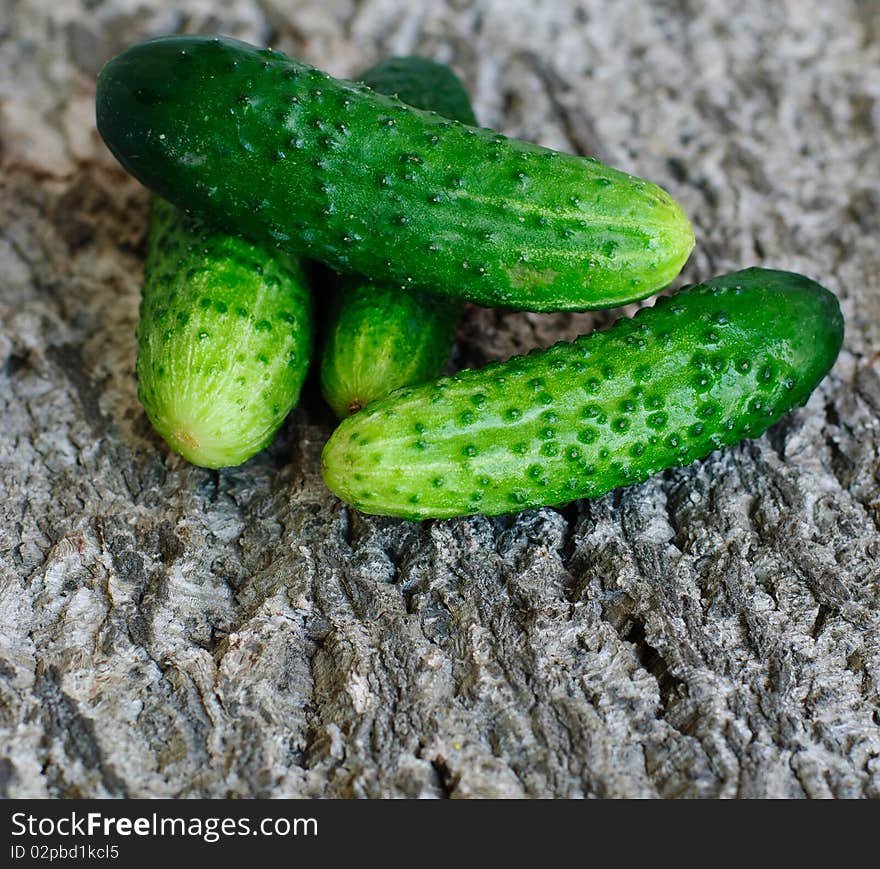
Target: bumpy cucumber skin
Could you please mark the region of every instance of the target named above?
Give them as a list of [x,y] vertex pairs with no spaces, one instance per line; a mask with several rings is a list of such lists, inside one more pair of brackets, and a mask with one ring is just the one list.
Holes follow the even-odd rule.
[[339,289],[339,296],[330,313],[321,366],[321,384],[324,397],[337,416],[342,419],[400,387],[422,383],[437,377],[448,360],[461,313],[460,304],[416,290],[397,290],[382,283],[373,283],[366,279],[344,279]]
[[610,307],[644,297],[673,281],[693,248],[693,231],[681,208],[660,187],[590,160],[567,155],[423,112],[355,83],[341,81],[276,53],[224,38],[167,37],[134,46],[109,62],[99,75],[96,104],[98,128],[111,151],[129,172],[166,199],[252,238],[268,238],[291,252],[306,254],[333,267],[476,302],[538,311]]
[[331,491],[364,512],[419,519],[481,513],[492,515],[601,495],[617,487],[637,483],[666,468],[688,464],[716,449],[762,433],[791,408],[802,404],[833,365],[843,340],[843,321],[835,295],[803,276],[771,270],[750,269],[720,277],[669,297],[604,331],[538,352],[395,393],[342,423],[324,447],[323,476]]
[[378,93],[396,97],[408,105],[425,111],[438,113],[446,118],[471,126],[477,126],[477,121],[467,91],[457,75],[446,65],[419,56],[403,56],[388,59],[362,73],[358,80]]
[[159,198],[154,198],[139,320],[137,372],[139,397],[153,426],[170,447],[194,464],[213,469],[241,464],[268,444],[292,407],[297,403],[312,353],[313,335],[311,294],[298,260],[269,246],[256,244],[215,230]]
[[[330,310],[321,362],[321,384],[324,397],[339,418],[343,418],[398,388],[431,380],[439,374],[449,357],[461,313],[461,302],[444,297],[351,275],[340,278],[336,303]],[[475,125],[476,121],[465,87],[449,67],[421,57],[399,57],[385,61],[363,73],[360,80],[378,92],[397,96],[410,106],[433,111],[466,124]]]

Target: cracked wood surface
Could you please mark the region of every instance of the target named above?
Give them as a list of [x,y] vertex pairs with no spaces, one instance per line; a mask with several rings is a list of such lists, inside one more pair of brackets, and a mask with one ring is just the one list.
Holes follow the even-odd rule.
[[[669,0],[653,3],[355,0],[208,2],[204,0],[26,0],[4,6],[0,77],[0,406],[0,794],[11,796],[880,796],[880,618],[878,452],[880,288],[880,13],[874,0]],[[102,61],[137,39],[177,30],[227,33],[293,53],[337,75],[350,75],[390,54],[419,53],[452,63],[470,87],[480,119],[499,130],[570,151],[593,153],[667,186],[694,219],[698,244],[683,281],[757,264],[804,271],[839,292],[849,331],[839,363],[810,401],[763,437],[602,499],[508,517],[413,524],[356,515],[326,493],[319,475],[319,452],[333,424],[313,385],[271,448],[239,469],[216,473],[187,466],[153,435],[135,397],[135,328],[148,196],[114,164],[93,130],[93,81]],[[610,315],[540,315],[470,309],[454,364],[477,364],[584,332]]]

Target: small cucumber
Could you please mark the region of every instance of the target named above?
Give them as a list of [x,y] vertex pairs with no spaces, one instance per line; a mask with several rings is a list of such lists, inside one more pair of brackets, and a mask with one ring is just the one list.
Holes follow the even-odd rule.
[[832,366],[842,342],[843,321],[835,295],[801,275],[763,269],[750,269],[720,277],[667,298],[602,332],[425,385],[400,390],[341,423],[323,451],[323,478],[334,493],[364,512],[418,519],[480,513],[491,515],[596,496],[642,480],[668,467],[688,464],[717,448],[759,435],[792,408],[803,403]]
[[137,364],[140,399],[153,426],[173,449],[195,465],[216,468],[240,464],[267,445],[298,398],[311,356],[313,335],[311,298],[303,271],[295,259],[274,249],[216,231],[159,198],[154,198],[138,330],[139,350]]
[[96,103],[98,129],[112,152],[127,170],[162,197],[246,236],[267,240],[337,268],[480,303],[534,310],[586,309],[614,306],[650,295],[676,277],[694,244],[693,231],[681,208],[660,187],[590,160],[567,155],[418,110],[357,83],[341,81],[270,50],[260,50],[235,40],[192,36],[161,38],[134,46],[109,62],[99,76]]
[[448,360],[455,337],[461,313],[461,303],[412,289],[396,289],[383,282],[374,283],[365,278],[345,277],[338,288],[338,295],[330,309],[321,366],[321,388],[326,401],[340,420],[400,387],[427,382],[439,374]]
[[450,67],[426,58],[415,56],[392,57],[372,67],[359,76],[358,80],[379,94],[395,97],[413,108],[436,113],[469,126],[477,126],[477,120],[465,87]]
[[[398,388],[427,381],[437,376],[448,359],[461,313],[461,302],[419,291],[355,276],[340,278],[336,303],[330,310],[321,362],[321,384],[325,399],[340,419]],[[430,110],[466,124],[476,125],[476,121],[465,87],[449,67],[421,57],[401,57],[388,60],[370,69],[360,77],[363,82],[378,92],[397,96],[406,103],[421,109]]]

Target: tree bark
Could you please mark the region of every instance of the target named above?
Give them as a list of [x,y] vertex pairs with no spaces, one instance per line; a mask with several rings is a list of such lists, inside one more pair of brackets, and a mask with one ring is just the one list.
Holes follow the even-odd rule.
[[[31,0],[15,4],[0,47],[0,157],[0,407],[0,796],[880,797],[880,492],[878,486],[880,203],[880,25],[870,2],[586,2],[353,0],[202,2]],[[114,163],[93,128],[94,80],[102,62],[137,39],[174,31],[227,33],[299,56],[337,75],[350,75],[391,54],[418,53],[451,63],[468,84],[483,124],[574,153],[594,153],[667,187],[694,219],[698,245],[682,281],[758,264],[806,272],[839,293],[848,333],[838,364],[808,403],[761,437],[604,498],[502,518],[413,523],[361,516],[330,496],[321,483],[318,455],[333,425],[313,383],[272,447],[240,468],[217,473],[189,466],[154,436],[136,398],[134,339],[148,195]],[[610,315],[539,315],[471,309],[453,363],[478,364],[585,332]]]

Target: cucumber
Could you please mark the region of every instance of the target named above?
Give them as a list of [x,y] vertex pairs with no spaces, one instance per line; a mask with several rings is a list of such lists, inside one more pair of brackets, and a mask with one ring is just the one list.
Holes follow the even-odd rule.
[[400,390],[341,423],[323,449],[324,481],[335,494],[364,512],[418,519],[480,513],[492,515],[601,495],[617,487],[637,483],[666,468],[691,463],[714,449],[760,434],[792,408],[803,403],[832,366],[842,343],[843,321],[835,295],[803,276],[774,270],[750,269],[720,277],[667,298],[600,333],[414,388]]
[[372,67],[359,76],[359,81],[378,93],[395,97],[413,108],[436,113],[469,126],[477,126],[477,120],[464,85],[450,67],[426,58],[415,56],[392,57]]
[[539,311],[609,307],[644,297],[669,283],[679,272],[694,244],[692,227],[678,205],[660,187],[587,159],[574,157],[424,112],[356,83],[342,81],[279,54],[226,38],[164,37],[132,47],[109,62],[99,75],[96,102],[98,128],[109,148],[128,171],[160,195],[233,231],[324,262],[332,267],[479,303]]
[[217,231],[160,199],[154,197],[138,329],[138,395],[153,426],[170,447],[194,464],[215,469],[240,464],[267,445],[299,397],[311,355],[313,338],[311,297],[303,271],[296,259],[277,250]]
[[330,308],[321,365],[321,388],[326,401],[340,420],[400,387],[426,382],[439,374],[448,360],[461,315],[461,303],[416,290],[395,288],[383,282],[375,283],[366,278],[348,277],[341,281],[337,297]]
[[[397,388],[430,380],[439,374],[449,357],[461,313],[461,302],[423,292],[352,275],[340,279],[336,304],[331,308],[321,360],[321,384],[324,397],[339,418],[345,417]],[[361,80],[377,92],[395,95],[408,104],[423,109],[432,109],[449,118],[475,126],[476,121],[467,93],[455,73],[445,65],[417,56],[389,59],[362,74]]]

